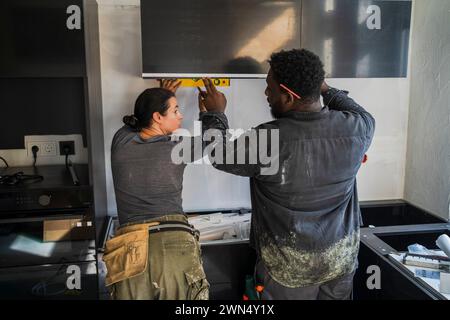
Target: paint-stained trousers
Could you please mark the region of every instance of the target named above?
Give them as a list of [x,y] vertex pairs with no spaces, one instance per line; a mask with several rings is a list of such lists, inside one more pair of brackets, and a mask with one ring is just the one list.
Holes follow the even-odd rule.
[[[148,241],[148,264],[145,272],[113,284],[109,288],[113,299],[122,300],[206,300],[209,298],[209,284],[207,280],[202,266],[201,251],[199,243],[197,238],[189,232],[181,231],[164,231],[166,232],[150,233]],[[187,223],[187,219],[181,215],[169,215],[156,219],[147,220],[144,222],[150,222],[157,221],[161,222],[170,221],[174,222],[178,221]]]
[[352,299],[353,279],[355,272],[351,273],[321,284],[295,288],[286,287],[273,280],[262,263],[260,259],[255,266],[255,276],[259,283],[263,283],[264,289],[261,295],[261,300],[348,300]]

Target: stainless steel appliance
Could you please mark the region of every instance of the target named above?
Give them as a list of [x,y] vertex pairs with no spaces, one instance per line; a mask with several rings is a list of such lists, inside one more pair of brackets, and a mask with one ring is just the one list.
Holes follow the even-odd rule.
[[41,176],[42,180],[38,178],[25,179],[16,183],[0,183],[0,299],[98,299],[95,233],[95,225],[92,210],[92,189],[88,182],[88,165],[76,165],[75,169],[79,180],[79,186],[74,184],[70,173],[65,166],[21,167],[0,169],[0,179],[14,175],[20,172],[25,176],[34,177]]

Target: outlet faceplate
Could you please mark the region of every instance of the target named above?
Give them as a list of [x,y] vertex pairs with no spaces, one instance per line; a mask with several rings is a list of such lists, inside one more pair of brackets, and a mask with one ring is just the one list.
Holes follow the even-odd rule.
[[88,163],[88,157],[87,148],[84,147],[82,135],[73,134],[71,135],[34,135],[24,136],[24,144],[25,146],[23,152],[21,152],[23,159],[20,160],[20,165],[26,166],[34,163],[33,154],[31,150],[32,146],[35,145],[39,147],[37,162],[37,166],[48,165],[61,165],[65,164],[65,155],[64,151],[69,147],[70,160],[74,163]]
[[30,142],[30,140],[27,144],[27,153],[29,157],[33,157],[32,148],[35,144],[39,149],[39,150],[37,154],[38,157],[47,156],[56,156],[57,154],[57,145],[56,141],[48,141],[42,142],[34,141]]

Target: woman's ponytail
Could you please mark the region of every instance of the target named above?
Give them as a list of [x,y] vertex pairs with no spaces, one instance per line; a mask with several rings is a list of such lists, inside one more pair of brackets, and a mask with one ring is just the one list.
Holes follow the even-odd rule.
[[127,115],[123,117],[123,123],[136,130],[140,130],[138,123],[138,119],[133,115]]

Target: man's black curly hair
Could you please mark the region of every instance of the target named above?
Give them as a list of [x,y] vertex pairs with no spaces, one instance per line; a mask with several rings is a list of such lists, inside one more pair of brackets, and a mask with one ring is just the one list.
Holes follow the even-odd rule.
[[323,83],[325,74],[323,64],[318,56],[311,52],[305,49],[294,49],[287,51],[280,51],[271,55],[269,62],[274,78],[278,83],[286,85],[290,89],[301,96],[303,100],[315,101],[319,99],[321,84]]

